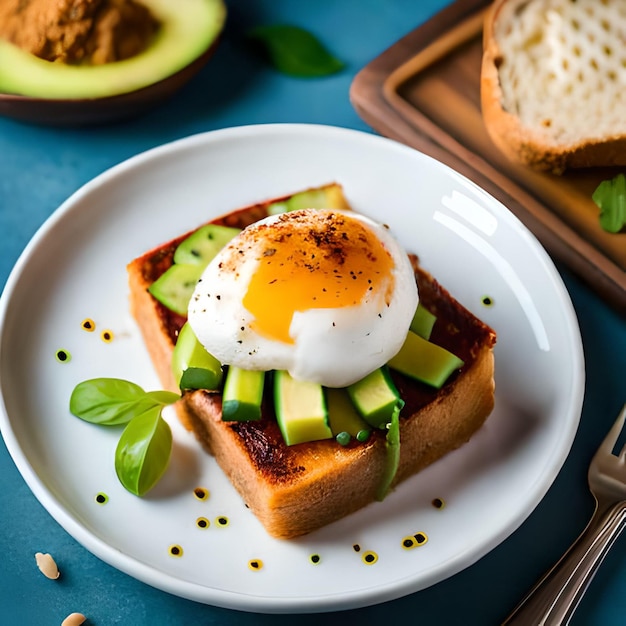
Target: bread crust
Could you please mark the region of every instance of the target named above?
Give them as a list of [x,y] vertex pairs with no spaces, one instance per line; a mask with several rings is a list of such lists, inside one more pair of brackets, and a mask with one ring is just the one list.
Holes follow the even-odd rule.
[[[190,424],[206,450],[211,453],[245,502],[272,536],[287,539],[309,533],[358,510],[377,499],[377,491],[385,471],[386,453],[384,434],[378,431],[366,442],[343,447],[332,440],[313,442],[286,449],[286,459],[275,451],[268,455],[268,463],[285,467],[284,480],[277,480],[275,470],[267,473],[261,472],[249,451],[240,425],[221,421],[221,400],[219,395],[199,391],[186,395],[183,407],[186,422]],[[400,461],[393,487],[468,441],[482,425],[493,408],[493,352],[485,347],[470,369],[466,371],[447,396],[438,398],[415,414],[402,418],[401,425]],[[276,439],[280,436],[274,423],[269,421],[260,428],[254,423],[255,436],[269,430],[261,443],[269,449],[280,446]]]
[[[499,68],[503,60],[503,55],[495,34],[497,21],[509,17],[512,21],[517,11],[531,0],[495,0],[486,13],[483,31],[483,51],[480,81],[480,91],[482,115],[486,130],[494,143],[510,160],[522,163],[538,170],[561,174],[567,169],[606,166],[619,166],[626,165],[626,136],[619,134],[598,137],[590,136],[565,144],[558,143],[534,129],[524,125],[515,113],[507,110],[504,104],[505,100],[500,83]],[[505,9],[508,15],[504,16]]]
[[[287,539],[308,533],[356,511],[375,500],[387,462],[385,433],[377,430],[366,443],[351,442],[347,447],[328,440],[290,446],[284,444],[269,399],[265,399],[260,422],[222,422],[220,393],[201,391],[186,392],[176,407],[179,418],[186,428],[193,431],[203,446],[215,459],[248,506],[272,536]],[[439,318],[432,338],[436,343],[456,350],[467,364],[438,391],[394,373],[394,379],[406,404],[401,414],[400,460],[394,486],[468,441],[483,424],[494,406],[494,356],[495,333],[466,310],[414,260],[414,265],[421,298]],[[142,255],[128,265],[131,310],[138,324],[160,380],[165,388],[179,392],[170,367],[171,356],[175,343],[175,325],[183,322],[164,315],[163,307],[146,291],[163,264],[184,236]],[[231,214],[244,224],[252,215],[258,220],[258,211],[248,209]]]

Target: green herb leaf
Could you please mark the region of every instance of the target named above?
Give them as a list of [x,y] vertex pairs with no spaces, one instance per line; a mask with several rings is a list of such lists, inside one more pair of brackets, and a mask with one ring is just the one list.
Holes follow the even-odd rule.
[[166,406],[174,403],[180,399],[180,395],[173,392],[160,390],[158,391],[154,391],[146,392],[146,396],[152,400],[156,403],[162,406]]
[[600,209],[600,225],[606,231],[612,233],[618,233],[623,231],[626,227],[626,176],[622,173],[611,180],[602,181],[594,192],[592,198],[595,203]]
[[377,500],[382,501],[386,496],[396,475],[399,464],[400,456],[400,427],[399,418],[400,412],[404,405],[403,401],[399,400],[392,413],[391,420],[387,427],[386,443],[387,459],[385,470],[377,495]]
[[343,69],[344,63],[332,55],[325,47],[313,34],[302,28],[289,25],[269,25],[253,28],[247,35],[261,44],[275,68],[286,74],[301,77],[318,77],[333,74]]
[[172,447],[172,435],[169,425],[161,416],[162,407],[158,406],[151,409],[135,417],[128,423],[121,436],[115,452],[115,469],[119,480],[126,489],[135,495],[141,496],[148,492],[159,480],[165,471],[169,463]]
[[155,408],[160,409],[164,406],[176,402],[180,396],[167,391],[146,392],[139,386],[129,381],[113,378],[96,378],[80,382],[74,389],[70,398],[70,410],[72,414],[88,422],[108,426],[126,424],[138,415]]

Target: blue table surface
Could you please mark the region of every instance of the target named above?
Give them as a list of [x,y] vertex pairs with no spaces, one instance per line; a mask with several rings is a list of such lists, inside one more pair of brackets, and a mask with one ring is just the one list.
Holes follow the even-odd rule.
[[[313,624],[322,619],[328,624],[361,623],[399,623],[484,625],[499,624],[535,580],[561,555],[584,527],[594,507],[585,482],[590,457],[626,399],[626,321],[567,269],[558,264],[579,319],[586,357],[586,389],[581,424],[568,459],[545,498],[516,532],[482,559],[464,571],[425,590],[383,605],[324,615],[260,615],[207,606],[170,595],[127,576],[90,554],[60,527],[34,497],[16,469],[3,443],[0,451],[0,625],[58,624],[71,610],[86,613],[89,625],[122,624]],[[93,177],[130,156],[163,143],[203,131],[247,124],[283,122],[322,123],[373,132],[359,117],[349,102],[349,87],[356,73],[376,56],[448,4],[445,0],[339,0],[332,2],[273,0],[230,0],[226,32],[214,58],[195,79],[172,99],[137,119],[102,127],[67,129],[40,127],[0,118],[0,280],[3,287],[13,266],[32,235],[66,198]],[[283,76],[252,55],[243,38],[248,27],[263,23],[293,23],[313,31],[347,66],[340,74],[318,79],[300,79]],[[626,545],[625,536],[615,546],[595,578],[571,623],[575,625],[623,625],[626,621]],[[61,563],[65,575],[55,584],[47,584],[34,565],[34,553],[44,547]]]

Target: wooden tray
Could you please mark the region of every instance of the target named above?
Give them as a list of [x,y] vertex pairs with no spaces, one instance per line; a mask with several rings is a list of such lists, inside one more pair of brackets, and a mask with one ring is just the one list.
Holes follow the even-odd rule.
[[480,68],[482,53],[482,24],[490,0],[457,0],[426,23],[410,33],[361,70],[352,83],[350,97],[353,105],[361,117],[378,132],[415,148],[450,166],[476,183],[502,202],[531,230],[554,257],[569,267],[621,313],[626,313],[626,234],[609,234],[599,226],[599,210],[590,197],[600,181],[614,177],[621,170],[605,168],[572,171],[560,176],[536,172],[506,159],[490,140],[484,127],[480,107]]

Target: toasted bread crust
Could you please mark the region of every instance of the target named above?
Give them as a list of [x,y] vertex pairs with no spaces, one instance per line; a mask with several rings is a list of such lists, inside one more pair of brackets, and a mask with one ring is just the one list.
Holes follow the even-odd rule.
[[[313,442],[289,448],[282,444],[276,423],[270,420],[252,426],[256,447],[263,447],[267,471],[259,471],[259,457],[250,453],[248,427],[221,421],[221,399],[219,395],[200,391],[186,395],[183,407],[185,421],[190,424],[204,446],[211,453],[249,507],[272,536],[288,539],[311,532],[356,511],[375,500],[385,468],[386,454],[384,434],[378,431],[365,443],[342,447],[332,440]],[[485,345],[470,367],[445,396],[439,396],[415,413],[401,418],[400,462],[394,483],[396,485],[467,442],[482,425],[494,406],[493,351]]]
[[[588,136],[561,144],[539,129],[530,127],[523,123],[514,111],[507,110],[500,80],[499,67],[504,62],[503,53],[496,37],[496,23],[507,18],[512,22],[518,8],[528,3],[528,0],[495,0],[486,14],[483,31],[483,53],[481,69],[480,88],[482,115],[487,132],[494,143],[508,158],[540,170],[560,174],[570,168],[577,168],[626,165],[626,136],[619,133],[610,135],[594,136],[594,128],[590,126]],[[506,8],[508,16],[502,16]],[[515,24],[511,22],[511,27],[515,29]]]
[[[285,446],[268,399],[263,406],[263,418],[257,422],[224,422],[221,418],[221,396],[215,392],[196,391],[186,393],[177,405],[178,416],[185,427],[193,431],[206,450],[211,453],[246,503],[272,536],[289,539],[308,533],[357,510],[375,500],[387,460],[384,432],[378,431],[365,443],[353,442],[345,447],[332,440]],[[494,358],[495,333],[456,302],[414,259],[417,280],[421,299],[438,318],[432,341],[454,350],[465,362],[465,366],[438,391],[394,373],[395,382],[406,404],[401,414],[401,454],[395,485],[462,445],[480,428],[492,410],[494,402]],[[147,291],[163,258],[171,254],[181,237],[134,260],[128,265],[131,308],[160,379],[165,388],[178,392],[170,367],[171,354],[175,343],[174,323]],[[258,207],[230,214],[228,223],[244,225],[259,217]]]

